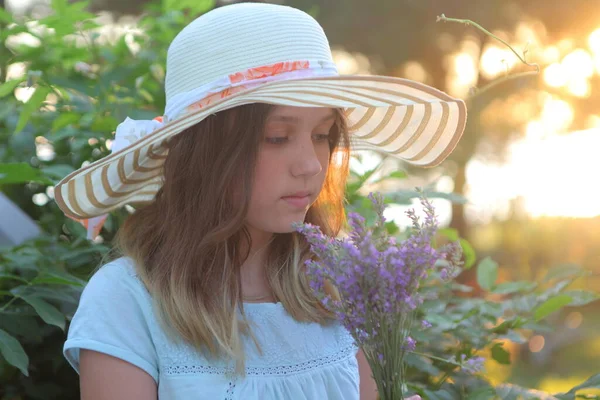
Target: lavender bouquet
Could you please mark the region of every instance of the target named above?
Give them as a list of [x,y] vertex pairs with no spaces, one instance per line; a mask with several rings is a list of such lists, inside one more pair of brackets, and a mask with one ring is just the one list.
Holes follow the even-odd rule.
[[[325,236],[318,227],[308,224],[296,224],[295,229],[305,236],[315,257],[306,262],[307,272],[312,289],[327,308],[333,311],[362,349],[373,373],[381,400],[404,400],[403,389],[405,385],[404,358],[407,351],[414,351],[416,342],[410,335],[411,328],[415,320],[415,309],[423,300],[419,293],[419,288],[423,279],[434,271],[438,271],[442,277],[449,276],[461,262],[461,247],[455,242],[435,250],[432,244],[438,225],[432,204],[422,196],[421,203],[425,212],[425,219],[422,223],[413,210],[407,211],[408,216],[412,221],[412,226],[406,239],[398,241],[388,235],[383,214],[385,207],[382,194],[369,194],[377,215],[374,226],[368,227],[364,218],[356,213],[349,213],[349,224],[351,229],[347,238],[339,239]],[[339,296],[325,294],[324,288],[327,283],[334,285]]]

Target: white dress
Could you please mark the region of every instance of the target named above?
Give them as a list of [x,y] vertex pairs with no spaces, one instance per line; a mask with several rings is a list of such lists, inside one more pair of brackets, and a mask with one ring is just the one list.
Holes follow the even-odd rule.
[[263,350],[262,357],[249,339],[245,341],[246,361],[246,378],[229,378],[225,363],[209,361],[187,344],[170,340],[157,322],[149,294],[136,275],[130,259],[120,258],[102,267],[90,280],[83,292],[78,308],[69,328],[67,341],[64,345],[64,355],[77,372],[79,368],[79,349],[90,349],[122,359],[146,371],[157,382],[159,399],[262,400],[278,399],[359,400],[359,378],[356,354],[358,350],[346,329],[337,322],[327,326],[296,321],[287,312],[281,303],[244,303],[247,319],[253,324],[253,331]]

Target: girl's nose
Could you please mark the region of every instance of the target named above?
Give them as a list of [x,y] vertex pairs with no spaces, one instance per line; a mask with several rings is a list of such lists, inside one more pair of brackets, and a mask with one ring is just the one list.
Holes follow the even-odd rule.
[[295,161],[292,167],[292,175],[296,177],[302,177],[300,176],[311,177],[320,173],[323,168],[315,150],[315,145],[312,140],[307,143],[304,142],[300,144],[297,149],[294,158]]

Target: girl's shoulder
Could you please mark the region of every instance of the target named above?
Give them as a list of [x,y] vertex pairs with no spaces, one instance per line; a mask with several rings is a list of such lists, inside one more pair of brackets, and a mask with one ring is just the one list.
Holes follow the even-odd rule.
[[126,291],[143,296],[147,295],[147,291],[137,274],[134,262],[130,257],[120,257],[109,262],[101,266],[90,278],[84,290],[88,292],[91,288],[95,288],[103,290]]
[[156,323],[149,295],[136,274],[132,260],[125,258],[119,258],[100,267],[92,276],[84,288],[76,311],[69,326],[68,336],[63,349],[65,356],[77,372],[79,368],[79,353],[81,349],[98,351],[122,359],[139,367],[149,373],[154,379],[158,381],[158,361],[154,337]]
[[135,270],[134,261],[128,257],[119,257],[108,262],[99,267],[92,276],[91,279],[101,279],[105,278],[112,279],[120,278],[126,281],[134,281],[138,278]]
[[77,314],[101,314],[105,315],[113,313],[119,315],[125,315],[124,310],[141,315],[146,319],[153,319],[152,297],[138,276],[132,259],[124,257],[113,260],[101,266],[91,277],[83,289],[77,310]]

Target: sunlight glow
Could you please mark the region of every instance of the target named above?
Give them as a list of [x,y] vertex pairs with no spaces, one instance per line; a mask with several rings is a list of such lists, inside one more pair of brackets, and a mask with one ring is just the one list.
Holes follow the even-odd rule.
[[358,68],[358,64],[355,58],[349,53],[342,51],[334,51],[333,54],[333,58],[336,65],[338,69],[340,74],[344,75],[347,74],[351,74],[355,72]]
[[[586,130],[561,135],[549,134],[542,122],[529,124],[527,137],[510,145],[508,158],[506,164],[493,164],[476,160],[470,161],[467,167],[467,180],[469,204],[466,210],[468,217],[479,223],[489,222],[493,217],[503,219],[515,211],[535,218],[548,216],[553,217],[590,218],[600,216],[600,193],[595,185],[590,184],[590,174],[600,170],[600,160],[597,156],[597,150],[600,146],[600,128]],[[519,207],[512,211],[510,207]]]
[[594,58],[594,63],[597,73],[600,74],[600,27],[590,34],[588,41],[589,46]]
[[479,74],[477,67],[476,59],[477,57],[470,54],[469,49],[465,49],[465,50],[452,55],[447,58],[448,66],[448,73],[446,77],[447,92],[457,97],[463,97],[468,95],[470,89],[476,85]]
[[516,186],[520,187],[520,192],[523,196],[525,201],[525,208],[529,215],[536,217],[545,216],[592,217],[600,215],[600,194],[595,186],[589,183],[590,173],[600,170],[600,161],[597,157],[597,149],[600,145],[600,129],[590,129],[590,130],[549,137],[542,140],[525,140],[512,148],[512,157],[513,171],[519,175],[514,177],[520,181]]
[[510,50],[498,47],[494,45],[491,45],[486,47],[481,58],[480,67],[482,71],[482,75],[487,79],[491,79],[508,72],[515,64],[515,58],[510,51]]
[[454,61],[455,65],[455,69],[457,73],[457,83],[461,85],[468,85],[473,84],[476,78],[477,74],[475,63],[472,57],[468,54],[464,53],[461,53],[456,56]]
[[543,49],[542,57],[544,64],[547,64],[554,63],[560,60],[560,53],[559,49],[555,46],[549,46]]
[[541,139],[545,136],[545,132],[544,125],[539,121],[534,120],[529,122],[526,127],[525,134],[526,138],[531,140],[536,139]]
[[544,80],[547,85],[556,88],[565,87],[572,95],[583,98],[588,97],[592,91],[588,79],[593,76],[595,64],[600,58],[600,53],[595,61],[588,52],[582,49],[577,49],[565,56],[562,62],[549,65],[544,71]]
[[561,87],[566,85],[568,81],[568,77],[566,72],[562,64],[558,63],[553,63],[547,67],[544,71],[544,79],[547,85],[557,88]]
[[588,41],[589,46],[591,50],[594,54],[600,54],[600,28],[598,28],[590,34]]
[[405,64],[404,69],[404,77],[408,79],[414,80],[420,82],[426,82],[427,78],[427,72],[421,63],[414,61],[410,61]]
[[583,316],[581,312],[574,311],[569,313],[567,317],[566,316],[565,325],[570,329],[577,329],[582,324],[583,320]]
[[535,335],[530,339],[529,344],[529,348],[531,352],[539,352],[544,348],[545,344],[545,339],[543,336],[539,335]]
[[588,97],[591,93],[591,89],[589,81],[583,78],[581,79],[574,79],[568,84],[568,88],[569,92],[575,96],[583,98]]
[[563,131],[569,127],[573,121],[574,115],[572,107],[566,101],[554,98],[550,98],[545,103],[541,115],[541,121],[545,128],[546,129],[552,132],[559,132]]
[[566,71],[570,76],[577,77],[581,78],[582,77],[588,78],[592,76],[594,72],[594,65],[592,57],[586,50],[581,49],[577,49],[564,57],[562,64]]

